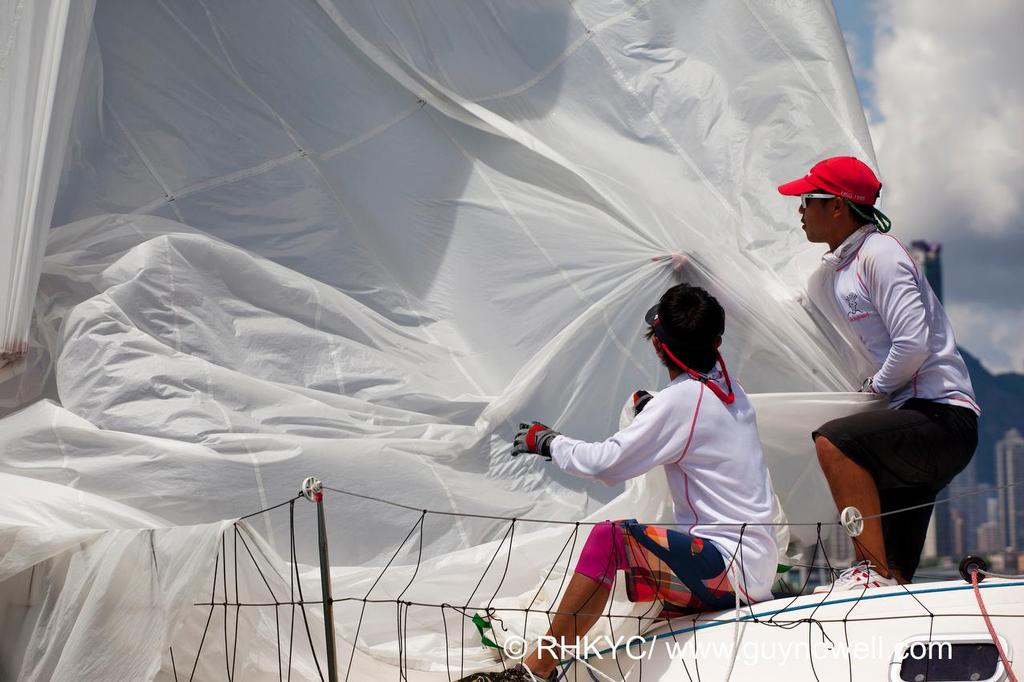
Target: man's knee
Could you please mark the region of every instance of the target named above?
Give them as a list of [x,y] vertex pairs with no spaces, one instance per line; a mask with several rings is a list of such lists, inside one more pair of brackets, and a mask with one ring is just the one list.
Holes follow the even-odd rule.
[[820,468],[826,479],[830,481],[844,479],[850,472],[851,466],[859,466],[825,436],[819,435],[815,437],[814,442]]
[[852,476],[860,480],[862,475],[873,476],[862,464],[851,458],[827,438],[821,435],[815,435],[814,442],[820,468],[829,482],[846,480]]
[[814,443],[818,459],[822,468],[832,467],[839,463],[843,460],[847,459],[844,453],[827,438],[822,435],[816,435],[814,439]]

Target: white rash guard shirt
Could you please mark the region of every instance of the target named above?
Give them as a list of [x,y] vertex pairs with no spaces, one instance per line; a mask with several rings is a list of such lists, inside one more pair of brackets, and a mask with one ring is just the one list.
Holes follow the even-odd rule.
[[[659,466],[664,466],[671,494],[677,530],[712,542],[730,566],[730,579],[743,601],[750,603],[772,599],[771,589],[776,573],[778,552],[771,525],[742,525],[773,523],[773,492],[770,485],[752,405],[740,386],[734,382],[735,401],[728,406],[698,380],[682,375],[652,398],[641,413],[627,426],[603,442],[588,443],[563,436],[556,437],[549,446],[554,464],[574,475],[614,484],[639,476]],[[711,375],[721,386],[721,375]]]
[[980,415],[966,366],[958,351],[950,323],[941,304],[910,254],[897,238],[878,232],[875,225],[866,225],[852,234],[833,252],[826,254],[825,261],[835,268],[834,299],[840,313],[846,318],[874,361],[873,391],[890,397],[890,407],[897,408],[911,398],[919,398],[968,408]]

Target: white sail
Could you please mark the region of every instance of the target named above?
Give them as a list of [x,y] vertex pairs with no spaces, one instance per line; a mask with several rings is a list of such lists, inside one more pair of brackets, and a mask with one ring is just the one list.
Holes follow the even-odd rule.
[[[821,253],[797,229],[796,207],[773,189],[817,158],[844,152],[873,160],[870,140],[831,3],[600,1],[557,3],[246,2],[97,0],[82,65],[78,87],[50,92],[53,105],[75,113],[58,163],[49,149],[38,183],[59,182],[37,296],[0,303],[36,309],[29,356],[17,374],[0,378],[0,397],[11,412],[0,424],[0,466],[4,489],[43,482],[129,509],[166,528],[202,529],[294,498],[300,480],[313,473],[332,487],[404,504],[414,511],[327,491],[335,597],[362,596],[423,511],[573,521],[621,515],[656,521],[665,501],[564,476],[539,462],[507,457],[517,422],[536,418],[577,437],[599,439],[614,432],[623,395],[638,387],[658,388],[666,379],[643,336],[642,314],[668,286],[682,279],[707,287],[727,309],[724,355],[733,374],[755,398],[773,479],[790,522],[832,522],[835,512],[814,458],[808,431],[827,418],[873,406],[850,391],[859,377],[804,305],[802,290]],[[405,600],[464,605],[508,526],[497,518],[426,516],[418,571],[416,534],[376,589],[393,599],[415,574]],[[74,573],[61,574],[60,610],[19,620],[7,589],[7,672],[25,679],[67,679],[105,664],[104,609],[84,609],[70,597],[100,586]],[[438,626],[476,633],[453,611],[410,610],[404,633],[398,633],[394,603],[367,607],[357,646],[366,666],[442,671],[459,644]],[[156,678],[170,680],[201,630],[207,578],[165,593],[168,627],[134,632]],[[505,581],[491,573],[476,594],[513,599],[538,587],[564,537],[564,526],[522,524]],[[244,527],[286,577],[291,535],[287,513],[249,518]],[[265,653],[274,624],[263,624],[264,645],[240,649],[234,663],[245,679],[277,679],[278,661]],[[0,540],[43,533],[54,521],[43,509],[2,517]],[[90,550],[87,540],[44,557],[26,549],[12,583]],[[295,534],[299,563],[315,567],[315,523],[305,507]],[[73,660],[33,652],[59,650],[57,623],[78,622]],[[337,628],[344,650],[354,638],[358,603],[338,605]],[[114,575],[116,558],[98,553],[90,577]],[[159,568],[137,553],[135,570],[155,577]],[[464,652],[467,664],[488,660],[475,643]],[[203,655],[223,655],[224,641],[213,637]],[[792,530],[811,545],[814,527]],[[16,33],[12,55],[29,49]]]

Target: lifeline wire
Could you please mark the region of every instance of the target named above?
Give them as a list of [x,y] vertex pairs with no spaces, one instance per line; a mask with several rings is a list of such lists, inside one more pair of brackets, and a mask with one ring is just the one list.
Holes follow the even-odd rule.
[[[398,680],[408,680],[410,670],[408,638],[412,609],[438,610],[442,621],[449,681],[465,675],[466,632],[474,630],[468,623],[482,612],[498,648],[498,662],[504,669],[507,662],[496,631],[507,629],[493,605],[513,566],[517,523],[527,522],[572,525],[571,531],[554,558],[545,576],[545,583],[563,559],[571,560],[579,538],[579,529],[596,523],[504,517],[429,510],[324,486],[328,490],[418,512],[415,522],[366,592],[359,596],[344,596],[331,599],[332,604],[359,603],[360,607],[355,625],[345,679],[351,676],[365,614],[368,607],[392,607],[396,610],[395,628]],[[222,673],[229,682],[242,677],[238,654],[239,644],[249,638],[241,630],[252,623],[252,617],[242,617],[243,611],[273,609],[276,666],[279,682],[291,681],[294,670],[297,615],[301,616],[305,638],[320,680],[325,680],[317,650],[324,642],[317,642],[305,608],[323,605],[323,600],[304,599],[296,547],[295,504],[299,496],[239,518],[232,526],[232,549],[228,551],[227,535],[222,536],[213,567],[213,582],[209,600],[195,605],[207,609],[204,627],[198,642],[189,680],[197,679],[201,657],[217,610],[223,614],[222,635],[224,650]],[[443,517],[462,516],[507,521],[508,525],[468,598],[459,606],[406,599],[421,573],[427,518],[432,515]],[[737,611],[735,620],[701,622],[702,612],[654,618],[655,622],[668,620],[669,632],[649,636],[639,635],[650,647],[661,639],[687,632],[692,634],[695,650],[699,631],[720,623],[733,622],[737,628],[743,623],[788,629],[807,625],[808,646],[816,630],[825,641],[833,642],[824,629],[825,623],[841,624],[846,644],[848,674],[852,677],[853,670],[847,625],[853,622],[874,622],[878,617],[856,617],[853,612],[864,602],[866,590],[859,592],[841,618],[823,618],[815,615],[828,601],[831,591],[805,617],[783,620],[782,616],[808,606],[792,608],[806,589],[813,569],[834,570],[822,541],[821,528],[837,523],[810,524],[816,527],[816,542],[809,563],[795,566],[808,569],[803,582],[786,606],[767,617],[756,613],[750,603]],[[288,506],[290,565],[287,587],[283,575],[261,548],[257,538],[244,520],[262,514],[274,513]],[[372,594],[415,535],[416,557],[411,575],[395,598],[373,598]],[[921,607],[922,613],[887,617],[893,619],[928,619],[929,642],[933,637],[936,618],[979,618],[979,613],[934,613],[907,586],[900,586]],[[550,628],[553,616],[576,616],[576,612],[533,608],[543,591],[543,585],[534,594],[526,608],[502,608],[502,614],[523,614],[524,631],[531,613],[545,615]],[[612,614],[612,601],[608,600],[602,618],[607,620],[614,638],[614,618],[634,623],[639,634],[661,602],[654,601],[646,611],[637,616]],[[575,665],[580,665],[591,679],[613,680],[594,666],[584,656],[574,655],[559,662],[561,680]],[[462,624],[458,646],[460,653],[458,666],[453,670],[449,652],[453,645],[447,619],[449,610],[459,616]],[[269,597],[261,601],[242,594],[243,570],[254,571],[255,585]],[[476,598],[494,565],[502,566],[496,586]],[[702,680],[697,657],[693,661],[693,676],[686,660],[681,661],[688,679]],[[982,615],[992,632],[991,618],[1024,618],[1024,614],[988,614],[986,609]],[[740,576],[744,576],[742,550],[729,561]],[[177,681],[178,669],[173,649],[170,653],[170,672]],[[287,631],[282,626],[283,609],[291,609]],[[680,631],[672,625],[673,618],[691,623]],[[561,596],[568,574],[567,570],[562,577],[556,594]],[[619,675],[624,679],[629,675],[616,657]],[[887,512],[881,516],[920,508],[916,506]],[[812,675],[820,679],[812,658],[810,663]],[[643,663],[639,660],[639,681],[643,681]],[[1024,484],[1020,481],[1000,487],[1007,488]],[[980,493],[980,489],[951,499]],[[619,576],[613,576],[612,594]],[[153,561],[156,562],[156,549],[152,546]],[[205,680],[212,671],[202,672]],[[817,563],[819,552],[824,563]],[[620,646],[603,653],[614,653]],[[998,637],[992,636],[998,648]]]

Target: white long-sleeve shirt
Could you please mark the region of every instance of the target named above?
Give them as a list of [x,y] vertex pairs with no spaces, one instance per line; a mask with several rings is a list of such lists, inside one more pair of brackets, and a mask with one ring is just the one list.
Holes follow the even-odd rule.
[[742,568],[742,575],[730,574],[733,584],[740,583],[741,599],[750,603],[772,598],[771,587],[775,577],[778,553],[771,525],[744,525],[773,523],[772,492],[758,435],[754,410],[742,388],[734,382],[736,398],[732,405],[726,405],[701,383],[683,374],[652,398],[643,411],[627,426],[603,442],[588,443],[563,436],[556,437],[550,446],[554,464],[574,475],[614,484],[643,474],[656,467],[664,466],[672,499],[677,530],[709,540],[719,549],[727,563],[735,557],[732,572]]
[[845,316],[875,364],[872,382],[874,391],[890,396],[890,407],[898,407],[913,397],[966,407],[980,414],[966,366],[957,349],[952,329],[944,310],[913,258],[896,238],[879,232],[874,225],[866,225],[852,234],[833,252],[825,256],[825,264],[835,268],[834,300],[840,314]]

